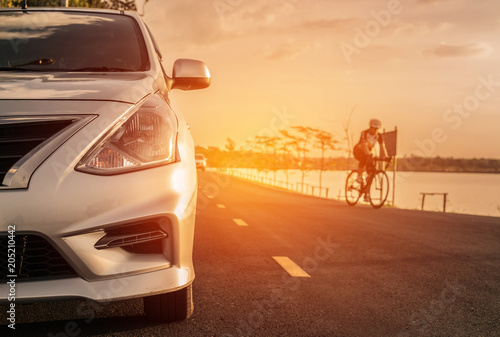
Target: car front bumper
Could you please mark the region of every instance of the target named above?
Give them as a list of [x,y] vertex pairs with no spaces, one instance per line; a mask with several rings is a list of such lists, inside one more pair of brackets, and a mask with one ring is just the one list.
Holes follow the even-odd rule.
[[[7,302],[11,288],[10,279],[15,281],[15,300],[22,302],[34,302],[57,299],[80,298],[103,301],[147,296],[174,291],[189,285],[194,279],[192,257],[196,204],[197,184],[193,142],[188,129],[181,124],[178,135],[178,152],[180,160],[171,164],[134,172],[109,176],[94,175],[73,170],[78,161],[88,150],[97,136],[106,130],[113,118],[108,115],[105,124],[98,112],[98,117],[69,139],[37,168],[30,180],[28,189],[0,190],[0,235],[7,237],[7,228],[15,228],[14,234],[18,240],[31,235],[45,239],[74,271],[75,275],[58,278],[44,277],[32,279],[21,267],[22,261],[18,258],[24,254],[18,246],[14,272],[0,276],[5,282],[0,283],[0,303]],[[110,230],[133,225],[139,236],[141,223],[148,223],[154,221],[165,235],[155,250],[138,252],[120,247],[98,249],[94,246]],[[4,241],[1,249],[7,249]],[[8,252],[0,252],[4,256]]]

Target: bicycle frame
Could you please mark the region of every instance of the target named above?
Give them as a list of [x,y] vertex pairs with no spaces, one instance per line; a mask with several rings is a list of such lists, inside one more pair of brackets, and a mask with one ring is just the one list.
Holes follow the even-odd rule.
[[[353,178],[357,177],[356,169],[349,174],[346,180],[346,201],[350,206],[354,206],[363,195],[368,199],[373,208],[378,208],[382,207],[386,200],[388,195],[389,185],[389,181],[385,170],[388,166],[391,159],[373,158],[371,155],[368,159],[365,171],[367,173],[366,182],[360,183]],[[376,167],[376,161],[384,161],[388,164],[379,171]],[[375,184],[373,187],[375,177],[378,177]]]

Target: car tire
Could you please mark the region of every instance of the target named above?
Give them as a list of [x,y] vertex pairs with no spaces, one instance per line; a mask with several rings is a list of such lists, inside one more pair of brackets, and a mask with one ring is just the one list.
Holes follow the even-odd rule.
[[193,312],[194,307],[192,297],[192,284],[178,291],[152,296],[144,298],[144,311],[147,317],[153,320],[167,322],[181,321],[190,317]]

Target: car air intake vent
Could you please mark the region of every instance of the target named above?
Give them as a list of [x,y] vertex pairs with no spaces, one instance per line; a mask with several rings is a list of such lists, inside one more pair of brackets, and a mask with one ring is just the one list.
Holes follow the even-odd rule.
[[42,143],[46,141],[51,137],[72,124],[73,120],[54,120],[50,121],[43,121],[25,122],[0,124],[0,183],[7,173],[16,163]]
[[0,235],[0,259],[3,263],[0,264],[0,282],[6,282],[9,275],[17,275],[16,282],[45,280],[66,278],[73,277],[78,277],[77,273],[51,244],[42,237],[35,235],[21,235],[16,232],[15,241],[15,263],[12,267],[12,259],[8,259],[8,252],[12,253],[8,246],[9,238],[5,235]]

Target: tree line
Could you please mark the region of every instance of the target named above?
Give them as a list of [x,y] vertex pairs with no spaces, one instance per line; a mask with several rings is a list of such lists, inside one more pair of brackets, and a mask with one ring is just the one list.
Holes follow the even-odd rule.
[[[284,170],[287,184],[288,182],[288,169],[301,169],[303,183],[307,171],[316,169],[320,170],[319,183],[320,188],[322,183],[322,173],[329,168],[326,153],[337,150],[338,142],[332,133],[321,129],[304,126],[293,126],[288,129],[279,130],[279,135],[271,136],[257,136],[248,140],[238,148],[233,140],[228,138],[223,150],[216,147],[197,147],[196,151],[205,155],[210,166],[221,168],[233,167],[244,168],[255,168],[261,170],[271,170],[275,175],[277,170]],[[314,158],[310,155],[315,149],[318,156]]]
[[[251,168],[266,171],[284,170],[286,175],[289,169],[301,169],[303,177],[308,170],[320,170],[320,187],[322,173],[326,170],[351,170],[357,168],[357,161],[351,158],[349,149],[347,150],[348,156],[338,155],[334,157],[330,154],[340,151],[344,154],[345,150],[340,148],[340,143],[330,132],[316,128],[304,126],[294,126],[285,130],[279,130],[279,134],[274,136],[257,136],[238,146],[232,139],[228,138],[223,149],[214,146],[204,147],[197,146],[196,151],[205,155],[209,166],[219,168]],[[500,173],[500,159],[477,158],[467,159],[437,156],[432,158],[415,156],[397,158],[396,165],[398,171],[452,172]]]
[[[101,8],[112,9],[119,9],[137,11],[135,0],[68,0],[67,2],[69,7]],[[66,1],[56,0],[28,0],[27,3],[28,7],[58,7]],[[25,0],[0,0],[0,7],[20,7],[24,4]]]
[[[454,172],[477,173],[500,173],[500,159],[478,158],[471,158],[467,159],[450,157],[424,157],[413,156],[407,157],[397,158],[397,171],[404,171],[431,172]],[[273,163],[268,154],[258,151],[241,150],[230,151],[213,146],[205,147],[198,146],[196,149],[197,153],[202,153],[207,157],[208,165],[212,167],[221,168],[239,167],[240,168],[251,168],[263,170],[301,169],[298,159],[289,157],[286,162],[282,159]],[[312,170],[320,170],[322,164],[325,170],[351,170],[357,168],[357,161],[343,156],[327,157],[322,159],[317,157],[311,157],[307,158],[307,167]],[[389,170],[393,169],[391,164]]]
[[413,156],[409,157],[398,158],[398,170],[403,171],[439,172],[455,172],[478,173],[500,173],[500,159],[477,158],[465,159],[449,157],[441,157],[439,156],[431,158]]

